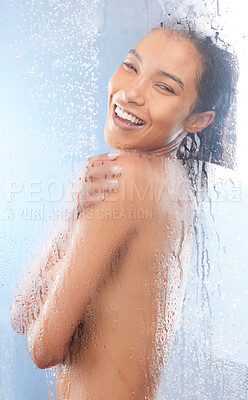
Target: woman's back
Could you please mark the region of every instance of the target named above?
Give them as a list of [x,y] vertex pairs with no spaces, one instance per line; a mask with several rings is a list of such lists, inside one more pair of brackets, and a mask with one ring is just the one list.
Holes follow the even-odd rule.
[[[133,227],[121,240],[116,242],[109,257],[109,272],[101,282],[85,309],[83,320],[75,331],[68,355],[60,369],[57,382],[57,399],[126,399],[154,398],[155,391],[160,369],[166,359],[180,313],[185,281],[189,265],[192,231],[193,215],[192,211],[193,203],[182,197],[185,193],[190,194],[189,181],[179,160],[158,159],[145,157],[123,155],[118,157],[118,165],[122,166],[124,171],[131,163],[136,173],[131,176],[124,174],[120,182],[121,192],[126,196],[123,200],[123,208],[119,207],[120,212],[115,215],[110,202],[104,202],[92,218],[131,218]],[[128,196],[133,208],[124,207]],[[113,235],[113,231],[105,231],[106,238]]]

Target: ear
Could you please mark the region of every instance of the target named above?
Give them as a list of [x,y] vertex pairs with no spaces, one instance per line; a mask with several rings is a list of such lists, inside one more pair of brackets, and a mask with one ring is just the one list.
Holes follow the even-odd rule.
[[185,122],[184,127],[185,130],[190,133],[200,132],[205,128],[212,123],[215,117],[215,112],[213,111],[209,111],[201,113],[191,114]]

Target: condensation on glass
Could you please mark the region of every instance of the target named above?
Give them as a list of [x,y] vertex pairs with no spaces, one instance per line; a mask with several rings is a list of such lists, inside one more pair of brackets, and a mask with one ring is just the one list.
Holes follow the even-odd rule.
[[[241,26],[238,32],[233,30],[231,5],[225,1],[189,1],[183,2],[161,1],[109,1],[59,0],[15,2],[5,0],[4,5],[3,45],[10,67],[4,67],[6,91],[2,96],[4,144],[2,157],[5,176],[2,180],[4,195],[1,201],[1,228],[3,268],[0,273],[2,285],[0,293],[1,321],[0,327],[1,337],[0,394],[2,399],[10,400],[18,398],[34,399],[56,398],[55,381],[58,368],[41,371],[35,368],[29,356],[25,337],[16,335],[11,329],[9,318],[9,301],[24,265],[28,265],[56,225],[66,218],[64,210],[68,205],[68,188],[72,175],[77,173],[86,158],[109,150],[104,141],[103,134],[107,105],[107,84],[108,80],[127,52],[140,38],[161,21],[179,19],[194,20],[197,27],[204,27],[206,33],[213,37],[221,36],[226,43],[232,42],[241,52],[245,45],[244,32]],[[189,188],[178,194],[178,184],[183,174],[169,161],[165,166],[168,173],[168,185],[171,197],[171,233],[162,255],[158,253],[158,262],[153,264],[155,280],[154,291],[156,295],[155,308],[153,369],[155,400],[231,399],[236,400],[247,399],[247,327],[245,323],[247,308],[247,283],[245,259],[247,224],[247,212],[245,208],[247,189],[241,175],[221,166],[208,165],[207,187],[201,187],[201,176],[195,174],[198,185],[197,195],[193,196]],[[85,319],[90,321],[92,331],[96,330],[98,321],[92,319],[93,306],[88,308]],[[183,225],[188,234],[182,239],[176,235]],[[79,326],[74,335],[74,343],[82,338]],[[64,365],[59,370],[66,376],[68,367]],[[77,346],[72,343],[71,351],[77,351]],[[114,315],[115,311],[113,303],[110,312]],[[234,22],[238,24],[238,13]]]

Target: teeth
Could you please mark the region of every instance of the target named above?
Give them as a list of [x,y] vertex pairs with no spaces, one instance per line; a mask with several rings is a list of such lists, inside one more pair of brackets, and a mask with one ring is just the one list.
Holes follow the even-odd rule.
[[127,114],[129,113],[123,111],[122,109],[117,106],[115,110],[116,114],[123,119],[124,119],[128,120],[137,124],[143,125],[144,123],[144,121],[138,118],[137,118],[131,114]]

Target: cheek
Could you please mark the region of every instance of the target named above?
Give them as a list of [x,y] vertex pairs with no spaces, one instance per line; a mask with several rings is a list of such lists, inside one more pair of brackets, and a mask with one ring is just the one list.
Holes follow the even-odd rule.
[[164,126],[170,126],[174,123],[180,120],[182,112],[181,113],[181,108],[179,104],[171,101],[172,102],[167,102],[167,104],[163,103],[159,105],[158,102],[152,113],[152,119],[154,124]]
[[108,83],[108,95],[110,96],[112,92],[113,88],[113,82],[112,77],[111,77]]
[[108,107],[110,107],[112,102],[113,95],[115,92],[114,84],[114,80],[112,78],[114,77],[111,77],[108,83]]
[[120,80],[119,67],[113,74],[110,79],[108,83],[108,88],[109,94],[114,93],[117,89],[118,91],[118,82],[120,82]]
[[113,93],[115,89],[115,82],[116,84],[115,74],[113,74],[109,80],[108,85],[108,94],[110,97]]
[[126,76],[129,75],[123,71],[122,66],[118,67],[110,79],[108,85],[108,90],[109,96],[110,96],[117,93],[118,92],[124,90],[126,86],[128,86],[130,83],[130,76]]

